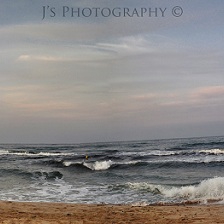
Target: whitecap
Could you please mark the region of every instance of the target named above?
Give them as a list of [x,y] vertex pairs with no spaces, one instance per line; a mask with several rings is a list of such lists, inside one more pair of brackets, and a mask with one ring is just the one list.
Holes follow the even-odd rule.
[[161,192],[167,197],[175,197],[182,198],[190,200],[219,200],[224,199],[224,177],[217,177],[205,180],[204,180],[199,184],[195,186],[190,185],[181,187],[180,188],[174,187],[170,189],[165,189]]
[[224,154],[224,149],[208,149],[210,150],[206,149],[208,150],[201,150],[198,152],[202,153],[216,155],[220,154]]
[[93,163],[90,163],[84,162],[83,165],[92,170],[106,170],[110,168],[111,166],[112,164],[113,166],[113,161],[109,160],[107,161],[97,161]]

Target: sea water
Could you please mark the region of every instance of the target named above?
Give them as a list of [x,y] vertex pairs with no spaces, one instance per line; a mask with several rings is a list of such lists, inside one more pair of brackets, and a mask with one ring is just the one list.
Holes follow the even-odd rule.
[[201,138],[191,138],[160,140],[152,140],[102,143],[74,144],[31,145],[21,144],[0,144],[0,200],[20,201],[47,202],[88,203],[139,204],[200,202],[201,203],[223,203],[224,199],[224,137],[205,137]]

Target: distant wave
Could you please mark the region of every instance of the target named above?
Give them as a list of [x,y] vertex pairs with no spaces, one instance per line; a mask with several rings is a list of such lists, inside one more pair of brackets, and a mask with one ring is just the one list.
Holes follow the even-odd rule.
[[173,147],[169,149],[172,150],[182,150],[186,149],[188,150],[190,148],[194,148],[203,147],[201,146],[206,147],[215,147],[213,146],[217,147],[224,146],[224,141],[210,141],[208,142],[197,142],[189,143],[185,143],[177,147]]
[[150,151],[134,152],[119,152],[119,155],[122,156],[139,156],[143,157],[148,156],[164,156],[177,155],[183,152],[170,151],[160,150],[148,150]]
[[[196,155],[224,155],[224,148],[215,148],[213,149],[191,150],[187,151],[183,150],[174,151],[164,150],[152,150],[136,152],[118,152],[117,150],[113,150],[110,154],[108,149],[106,153],[104,152],[99,152],[96,154],[88,154],[90,159],[97,161],[116,161],[120,161],[120,162],[128,160],[131,161],[137,161],[135,160],[143,161],[152,160],[157,157],[164,157],[177,158],[176,161],[177,161],[179,157],[193,156]],[[16,150],[0,150],[0,156],[18,156],[18,158],[36,158],[41,157],[39,158],[48,157],[59,157],[63,159],[79,160],[80,161],[85,158],[85,154],[79,154],[72,152],[64,152],[66,151],[58,152],[40,152]]]
[[23,151],[16,151],[4,150],[0,150],[0,155],[9,155],[24,156],[31,157],[36,156],[34,157],[39,156],[47,156],[45,157],[54,156],[70,156],[77,155],[73,153],[59,152],[39,152]]
[[70,168],[96,171],[112,169],[129,169],[138,167],[155,169],[158,168],[165,168],[196,167],[206,164],[208,167],[213,166],[223,166],[224,162],[224,156],[219,157],[219,156],[214,155],[209,157],[205,156],[197,157],[191,156],[193,157],[182,157],[178,158],[174,157],[170,158],[167,158],[163,160],[155,160],[157,159],[147,160],[136,159],[130,160],[109,160],[111,159],[105,160],[90,161],[70,160],[59,160],[55,159],[42,162],[47,166],[52,166],[60,168]]
[[150,156],[166,157],[173,156],[186,156],[203,154],[212,155],[224,154],[224,147],[223,149],[219,148],[213,148],[215,149],[194,150],[187,150],[189,151],[181,150],[172,151],[168,150],[156,150],[137,152],[122,152],[119,154],[120,156],[129,157],[135,157],[150,158]]
[[205,150],[201,150],[198,152],[203,153],[209,155],[215,155],[224,154],[224,149],[209,149]]

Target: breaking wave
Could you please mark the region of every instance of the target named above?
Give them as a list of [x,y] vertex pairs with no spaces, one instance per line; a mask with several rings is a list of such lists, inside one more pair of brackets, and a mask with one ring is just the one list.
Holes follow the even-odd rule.
[[110,160],[106,161],[98,161],[89,163],[87,162],[77,162],[67,161],[63,161],[63,165],[66,167],[85,167],[91,170],[106,170],[110,168],[114,163]]
[[213,177],[215,178],[207,179],[202,181],[198,184],[194,185],[182,186],[178,186],[180,187],[175,186],[157,185],[144,182],[142,183],[127,183],[126,186],[131,189],[139,191],[143,191],[143,190],[153,194],[160,194],[164,196],[168,199],[173,199],[171,200],[179,202],[188,201],[197,201],[201,203],[216,202],[224,202],[224,177]]
[[110,160],[106,161],[97,161],[93,163],[88,163],[84,162],[83,165],[92,170],[106,170],[110,168],[114,163]]
[[209,149],[205,150],[201,150],[198,152],[206,154],[207,155],[215,155],[224,154],[224,149]]
[[135,161],[119,162],[115,162],[111,160],[105,160],[107,161],[103,161],[87,162],[79,162],[63,161],[63,165],[66,167],[85,167],[93,171],[106,170],[110,168],[121,167],[125,166],[134,165],[139,163],[143,163],[140,161]]
[[43,161],[43,164],[60,168],[72,168],[96,171],[112,169],[123,169],[142,168],[142,169],[149,168],[153,169],[160,168],[172,168],[199,167],[202,165],[207,164],[208,167],[213,166],[223,166],[224,160],[224,156],[218,156],[214,155],[209,157],[205,156],[195,157],[194,156],[188,157],[179,157],[181,158],[173,157],[167,158],[162,160],[150,159],[142,160],[138,158],[131,160],[125,161],[127,160],[113,160],[109,159],[105,160],[89,161],[71,160],[55,159],[47,160]]

